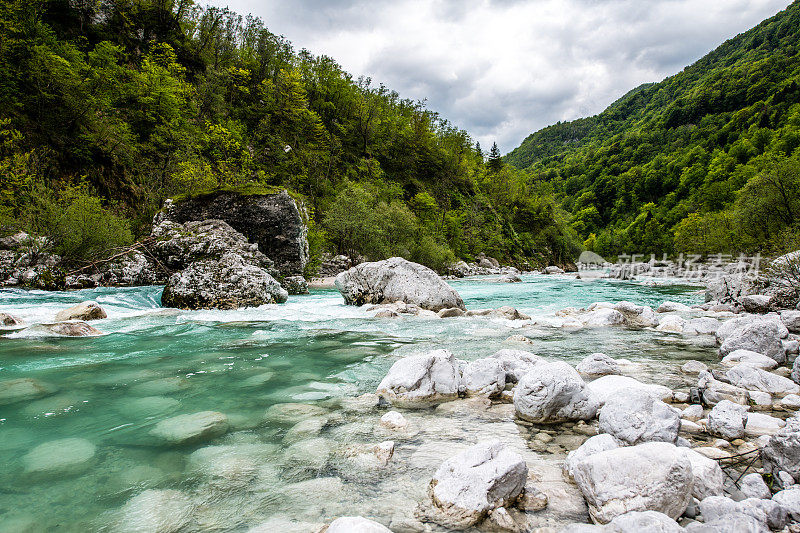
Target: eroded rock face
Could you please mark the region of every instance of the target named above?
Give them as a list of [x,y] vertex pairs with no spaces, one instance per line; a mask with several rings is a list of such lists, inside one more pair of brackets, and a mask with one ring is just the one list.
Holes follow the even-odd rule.
[[678,413],[671,407],[642,390],[632,390],[626,394],[615,397],[606,402],[599,413],[599,431],[612,435],[626,444],[633,445],[645,442],[656,441],[675,443],[677,439],[681,423]]
[[598,404],[594,397],[590,395],[583,380],[574,368],[562,361],[537,365],[534,370],[523,376],[514,390],[514,406],[518,417],[536,423],[554,423],[572,420],[589,420],[597,414]]
[[196,261],[185,269],[172,275],[165,285],[161,300],[164,306],[186,309],[206,309],[210,308],[229,309],[244,307],[255,307],[265,304],[284,303],[288,298],[288,293],[273,277],[262,268],[246,263],[242,257],[229,251],[217,260]]
[[505,447],[501,442],[495,440],[477,444],[444,462],[437,470],[430,484],[429,492],[435,512],[432,518],[446,526],[464,528],[474,525],[484,518],[488,511],[514,503],[524,488],[528,474],[528,467],[521,456]]
[[417,407],[430,405],[452,400],[457,397],[461,383],[461,377],[456,360],[452,353],[447,350],[437,350],[429,353],[409,356],[394,363],[387,374],[377,388],[377,394],[394,405],[406,407]]
[[223,220],[215,219],[208,219],[179,223],[169,220],[163,220],[153,225],[152,236],[157,239],[153,246],[153,252],[164,265],[174,270],[183,270],[196,261],[217,260],[229,253],[237,254],[248,264],[270,271],[275,264],[259,248],[257,244],[249,242],[245,236],[235,230]]
[[59,322],[71,320],[81,320],[86,321],[107,318],[107,314],[97,302],[91,301],[86,301],[59,312],[55,315],[55,320]]
[[301,274],[309,258],[309,251],[307,239],[307,227],[304,221],[304,207],[300,205],[285,190],[274,194],[241,194],[230,192],[217,192],[166,205],[160,216],[162,220],[169,220],[180,223],[216,219],[224,221],[258,247],[259,251],[274,261],[274,267],[284,276]]
[[351,305],[378,304],[395,302],[399,301],[416,305],[424,309],[435,311],[451,308],[465,309],[463,301],[456,291],[449,286],[432,270],[422,265],[410,262],[402,258],[395,257],[383,261],[363,263],[338,275],[335,282],[346,303]]
[[590,514],[595,522],[604,524],[623,514],[633,511],[645,511],[649,510],[661,512],[674,519],[682,515],[691,500],[694,477],[690,461],[680,449],[672,444],[660,442],[651,442],[630,447],[624,447],[595,453],[576,463],[574,467],[574,478],[588,504]]

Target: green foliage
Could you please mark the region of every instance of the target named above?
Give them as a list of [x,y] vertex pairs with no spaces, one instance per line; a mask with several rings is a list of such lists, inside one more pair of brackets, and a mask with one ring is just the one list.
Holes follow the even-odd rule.
[[59,197],[42,189],[37,191],[37,198],[29,207],[25,217],[28,222],[28,229],[35,234],[48,236],[53,251],[71,261],[88,260],[106,255],[115,249],[133,243],[133,238],[127,221],[119,217],[102,205],[101,199],[90,194],[85,187],[66,188]]
[[[537,190],[524,174],[504,165],[495,145],[486,166],[480,149],[468,135],[419,103],[404,98],[367,78],[354,79],[331,58],[294,50],[289,42],[268,30],[259,19],[214,7],[201,8],[183,0],[120,2],[8,1],[0,7],[0,222],[8,230],[28,224],[33,213],[44,213],[36,229],[46,233],[70,259],[85,259],[128,240],[124,216],[138,236],[147,232],[150,220],[165,198],[204,194],[217,190],[261,190],[285,187],[303,198],[312,215],[310,235],[313,258],[324,248],[372,258],[401,255],[441,268],[456,257],[470,258],[483,251],[508,261],[549,261],[551,252],[569,262],[575,236],[557,209],[542,209],[533,218],[524,213],[538,205],[553,205],[550,190]],[[93,235],[84,231],[87,222],[102,228]],[[38,199],[33,189],[59,191]]]
[[598,116],[553,125],[529,136],[519,147],[506,156],[505,161],[526,171],[530,179],[550,184],[560,204],[572,214],[572,227],[599,253],[611,256],[621,253],[702,253],[771,251],[798,219],[800,116],[800,3],[795,2],[782,12],[753,29],[730,40],[683,71],[659,83],[642,85],[625,95]]

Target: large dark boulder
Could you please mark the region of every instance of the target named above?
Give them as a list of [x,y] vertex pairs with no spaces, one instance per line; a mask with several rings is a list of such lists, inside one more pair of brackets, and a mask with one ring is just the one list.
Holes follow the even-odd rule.
[[309,249],[307,239],[307,230],[303,207],[284,190],[273,194],[252,194],[224,191],[220,191],[180,200],[167,202],[162,212],[157,215],[156,224],[164,220],[182,223],[212,219],[223,220],[234,229],[245,236],[249,242],[257,244],[260,251],[273,261],[275,269],[283,276],[301,274],[309,258]]

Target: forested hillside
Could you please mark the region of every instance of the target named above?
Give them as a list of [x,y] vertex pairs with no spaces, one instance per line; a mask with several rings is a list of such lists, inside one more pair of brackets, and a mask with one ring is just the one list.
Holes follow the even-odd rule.
[[527,170],[529,182],[550,184],[564,208],[573,214],[573,227],[581,234],[586,246],[605,256],[623,253],[699,253],[754,252],[775,253],[800,247],[800,40],[800,4],[796,2],[782,12],[753,29],[730,40],[678,74],[656,84],[646,84],[630,92],[597,116],[558,124],[534,133],[504,159],[510,164]]
[[554,202],[547,185],[527,180],[524,174],[502,164],[498,157],[487,163],[469,135],[425,107],[365,78],[353,79],[331,57],[295,50],[287,40],[267,29],[261,20],[180,0],[53,0],[9,0],[0,5],[0,223],[5,234],[20,229],[50,237],[49,246],[72,261],[86,261],[148,233],[150,219],[166,198],[228,188],[257,191],[282,186],[303,198],[313,221],[312,248],[378,259],[397,254],[441,269],[457,258],[470,259],[481,251],[508,261],[570,261],[578,248],[566,215]]

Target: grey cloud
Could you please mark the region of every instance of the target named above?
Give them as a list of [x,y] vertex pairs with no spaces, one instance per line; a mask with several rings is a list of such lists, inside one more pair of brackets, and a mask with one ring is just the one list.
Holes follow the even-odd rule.
[[[409,98],[428,101],[428,106],[471,134],[485,146],[496,140],[504,152],[513,148],[530,133],[555,122],[595,114],[640,83],[658,81],[677,72],[723,42],[785,8],[790,0],[565,0],[313,0],[279,1],[230,0],[230,7],[241,13],[251,12],[263,18],[272,31],[286,35],[299,48],[307,48],[315,53],[331,55],[356,77],[364,74]],[[220,5],[226,0],[210,0]]]

